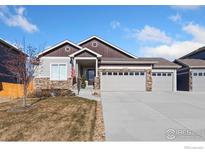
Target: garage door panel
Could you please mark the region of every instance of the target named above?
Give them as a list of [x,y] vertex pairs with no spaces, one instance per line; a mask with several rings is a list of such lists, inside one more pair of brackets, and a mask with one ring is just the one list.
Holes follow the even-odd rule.
[[152,91],[173,91],[173,73],[168,73],[164,72],[160,73],[158,72],[153,72],[153,74],[155,73],[155,76],[152,76],[152,82],[153,86],[152,87]]
[[145,73],[143,76],[137,75],[139,76],[131,75],[101,75],[101,90],[104,91],[145,91],[145,81],[146,83],[145,77]]
[[197,71],[196,70],[193,74],[192,81],[192,90],[195,91],[205,91],[205,72]]

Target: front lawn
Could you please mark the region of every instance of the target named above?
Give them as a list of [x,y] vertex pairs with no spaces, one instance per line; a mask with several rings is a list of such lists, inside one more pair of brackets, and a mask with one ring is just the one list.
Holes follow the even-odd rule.
[[67,97],[52,97],[40,100],[36,99],[29,99],[29,104],[32,104],[32,106],[26,110],[22,110],[19,100],[9,102],[0,104],[0,140],[3,141],[92,141],[94,133],[96,116],[96,107],[97,102],[90,100],[77,97],[73,96]]

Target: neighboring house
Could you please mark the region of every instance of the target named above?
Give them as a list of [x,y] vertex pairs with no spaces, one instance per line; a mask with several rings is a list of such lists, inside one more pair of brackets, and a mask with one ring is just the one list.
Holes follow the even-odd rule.
[[15,72],[12,68],[16,67],[16,59],[19,55],[23,53],[15,46],[2,39],[0,39],[0,97],[8,97],[13,98],[20,97],[23,95],[22,86],[19,84],[18,79],[18,72]]
[[184,91],[205,91],[205,47],[202,47],[174,61],[177,64],[182,66],[177,72],[177,90]]
[[44,51],[38,55],[39,63],[37,71],[35,75],[35,88],[40,90],[43,89],[49,89],[53,88],[60,89],[68,89],[73,90],[73,88],[76,88],[73,81],[73,76],[80,77],[85,76],[88,82],[88,86],[93,86],[96,92],[105,91],[176,91],[176,71],[180,66],[162,58],[139,58],[100,38],[96,36],[93,36],[83,41],[78,44],[75,44],[67,40],[57,44]]

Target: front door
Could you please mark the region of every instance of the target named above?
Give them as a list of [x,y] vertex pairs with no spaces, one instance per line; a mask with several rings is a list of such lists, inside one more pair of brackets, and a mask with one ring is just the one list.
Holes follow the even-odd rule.
[[87,75],[88,85],[94,85],[95,71],[94,69],[88,69],[87,71]]

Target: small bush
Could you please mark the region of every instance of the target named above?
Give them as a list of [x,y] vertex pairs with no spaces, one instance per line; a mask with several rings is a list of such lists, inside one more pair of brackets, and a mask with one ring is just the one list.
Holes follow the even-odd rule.
[[84,74],[82,77],[81,86],[81,88],[85,89],[86,87],[86,78]]
[[35,97],[39,97],[37,98],[44,97],[49,97],[64,96],[72,96],[76,95],[70,90],[64,89],[40,89],[42,90],[38,90],[34,93],[29,94],[28,98],[29,96],[30,98]]

